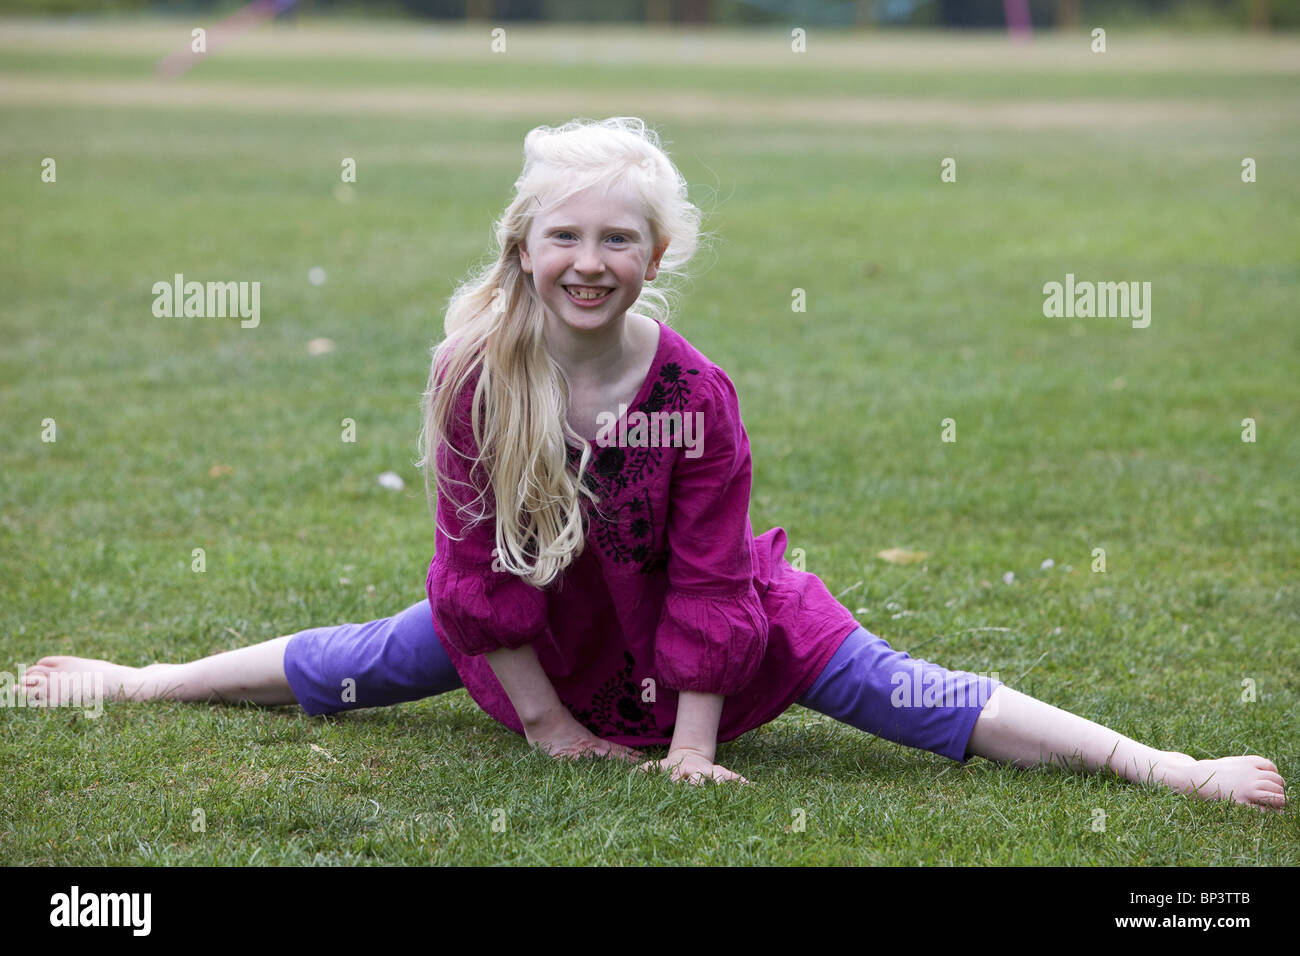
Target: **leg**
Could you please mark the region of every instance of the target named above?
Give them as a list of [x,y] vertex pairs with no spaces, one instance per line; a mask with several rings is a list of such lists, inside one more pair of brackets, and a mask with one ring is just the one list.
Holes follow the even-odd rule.
[[943,668],[894,650],[886,642],[860,627],[846,639],[830,662],[799,703],[875,735],[940,754],[963,763],[972,755],[1024,767],[1058,761],[1073,769],[1091,772],[1106,767],[1134,783],[1154,782],[1198,797],[1282,808],[1284,782],[1271,761],[1255,756],[1198,761],[1183,753],[1154,750],[1095,723],[1029,697],[988,678]]
[[860,626],[845,639],[826,667],[797,703],[879,737],[939,754],[963,764],[968,758],[967,743],[982,709],[1000,685],[999,681],[962,671],[951,671],[893,649],[888,643]]
[[141,700],[164,699],[191,701],[214,699],[228,701],[243,700],[266,705],[295,703],[295,698],[285,677],[283,662],[286,647],[292,636],[284,636],[269,641],[182,664],[159,663],[143,667],[131,667],[100,660],[66,656],[48,656],[26,670],[20,683],[29,704],[57,706],[63,703],[69,677],[101,678],[105,698],[109,700]]
[[1284,781],[1274,764],[1261,756],[1240,756],[1198,761],[1183,752],[1155,750],[1098,724],[1055,707],[1001,685],[976,723],[969,739],[969,752],[1000,762],[1026,767],[1056,761],[1076,771],[1093,772],[1106,768],[1132,782],[1160,784],[1183,793],[1207,799],[1223,799],[1263,807],[1282,808],[1285,804]]
[[307,713],[314,715],[412,701],[463,687],[462,681],[446,653],[435,630],[429,603],[426,597],[393,617],[361,624],[347,624],[304,631],[292,637],[284,653],[284,674],[296,700]]
[[57,704],[58,680],[50,680],[52,673],[102,674],[108,699],[151,699],[247,701],[267,705],[300,703],[308,713],[317,714],[417,699],[462,686],[435,633],[427,598],[395,616],[366,623],[317,628],[183,664],[157,664],[140,669],[74,657],[48,657],[27,670],[23,684],[31,701]]

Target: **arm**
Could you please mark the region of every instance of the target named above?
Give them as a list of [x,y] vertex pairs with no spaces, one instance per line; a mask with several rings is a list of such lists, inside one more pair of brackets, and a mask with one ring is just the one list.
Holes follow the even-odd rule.
[[680,751],[691,751],[700,754],[712,765],[716,752],[717,736],[720,717],[725,697],[719,694],[684,691],[679,694],[677,717],[669,754]]
[[726,696],[740,691],[755,676],[764,656],[770,630],[761,601],[752,584],[751,531],[748,512],[752,467],[734,386],[720,369],[713,369],[709,397],[703,404],[704,443],[700,457],[680,457],[674,466],[668,518],[668,588],[665,607],[656,635],[656,666],[663,686],[679,692],[677,718],[668,758],[658,764],[661,769],[672,769],[674,779],[747,780],[714,763],[720,719]]
[[527,733],[532,734],[538,728],[555,721],[565,709],[549,679],[542,669],[532,644],[516,648],[502,648],[484,655],[508,696]]
[[514,648],[500,648],[485,655],[493,671],[505,690],[523,726],[528,743],[555,757],[576,757],[586,754],[632,760],[644,759],[644,754],[626,746],[597,737],[575,719],[559,698],[538,660],[532,644]]
[[[494,518],[471,526],[456,506],[473,499],[471,488],[482,487],[471,478],[471,463],[478,455],[467,415],[457,423],[449,442],[456,450],[440,447],[436,453],[442,472],[453,480],[455,501],[439,481],[437,505],[436,552],[426,584],[440,639],[466,655],[485,657],[521,722],[528,742],[557,757],[589,753],[635,759],[644,757],[630,748],[596,737],[574,718],[560,699],[538,659],[533,643],[549,635],[547,594],[517,576],[494,569],[495,525]],[[489,513],[496,509],[490,489],[486,496]]]
[[667,757],[660,761],[648,761],[638,768],[644,771],[657,769],[669,771],[673,780],[685,779],[693,785],[709,779],[719,782],[733,780],[745,784],[750,783],[747,779],[714,762],[720,716],[725,699],[724,695],[689,691],[680,691],[677,721]]

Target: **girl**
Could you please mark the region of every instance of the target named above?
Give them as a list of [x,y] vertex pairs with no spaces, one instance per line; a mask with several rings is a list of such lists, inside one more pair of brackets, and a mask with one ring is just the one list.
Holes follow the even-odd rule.
[[[56,671],[100,672],[117,697],[297,703],[314,715],[412,700],[464,686],[486,713],[553,756],[597,755],[630,760],[678,779],[749,782],[715,762],[716,747],[800,704],[870,733],[964,762],[974,755],[1023,767],[1056,760],[1088,773],[1105,767],[1135,783],[1151,782],[1197,796],[1281,809],[1285,783],[1271,762],[1257,755],[1204,760],[1147,746],[980,676],[911,658],[864,629],[813,574],[796,571],[784,558],[786,534],[778,527],[755,538],[748,517],[752,459],[729,376],[666,324],[667,296],[647,282],[680,271],[698,247],[700,215],[678,170],[640,119],[618,118],[531,130],[514,199],[496,225],[498,257],[452,296],[445,318],[446,337],[434,351],[420,445],[427,480],[436,483],[435,552],[426,581],[427,598],[388,619],[318,628],[185,664],[134,668],[70,657],[47,657],[25,674],[28,695],[56,703]],[[648,762],[636,747],[668,745],[667,758]]]

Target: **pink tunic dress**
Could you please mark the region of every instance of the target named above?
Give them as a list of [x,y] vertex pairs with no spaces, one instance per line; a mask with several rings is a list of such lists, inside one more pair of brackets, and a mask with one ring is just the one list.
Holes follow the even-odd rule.
[[[487,714],[521,735],[522,723],[483,654],[530,643],[562,702],[594,735],[630,746],[668,745],[673,734],[680,690],[725,694],[717,740],[726,742],[779,716],[807,690],[858,622],[814,574],[795,570],[785,559],[786,535],[778,526],[755,538],[750,522],[751,454],[734,386],[727,374],[662,321],[659,343],[649,374],[609,443],[596,442],[584,481],[601,499],[596,507],[583,498],[588,530],[584,552],[548,588],[538,589],[517,576],[494,570],[495,528],[491,518],[468,531],[454,504],[472,502],[477,493],[460,484],[438,490],[435,549],[426,584],[436,630],[467,691]],[[478,455],[468,420],[475,381],[462,392],[451,440],[463,454]],[[438,462],[459,482],[470,481],[468,461],[440,449]],[[678,432],[661,426],[672,412],[682,412]],[[655,427],[638,429],[641,412]],[[490,515],[495,505],[489,490],[484,499]],[[576,467],[578,449],[570,448],[570,467]]]

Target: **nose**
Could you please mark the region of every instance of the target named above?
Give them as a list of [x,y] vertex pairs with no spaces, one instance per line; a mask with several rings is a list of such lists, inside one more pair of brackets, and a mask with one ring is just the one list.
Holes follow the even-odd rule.
[[577,272],[591,276],[597,275],[604,271],[603,262],[600,255],[598,246],[585,243],[580,246],[575,259],[574,267]]

